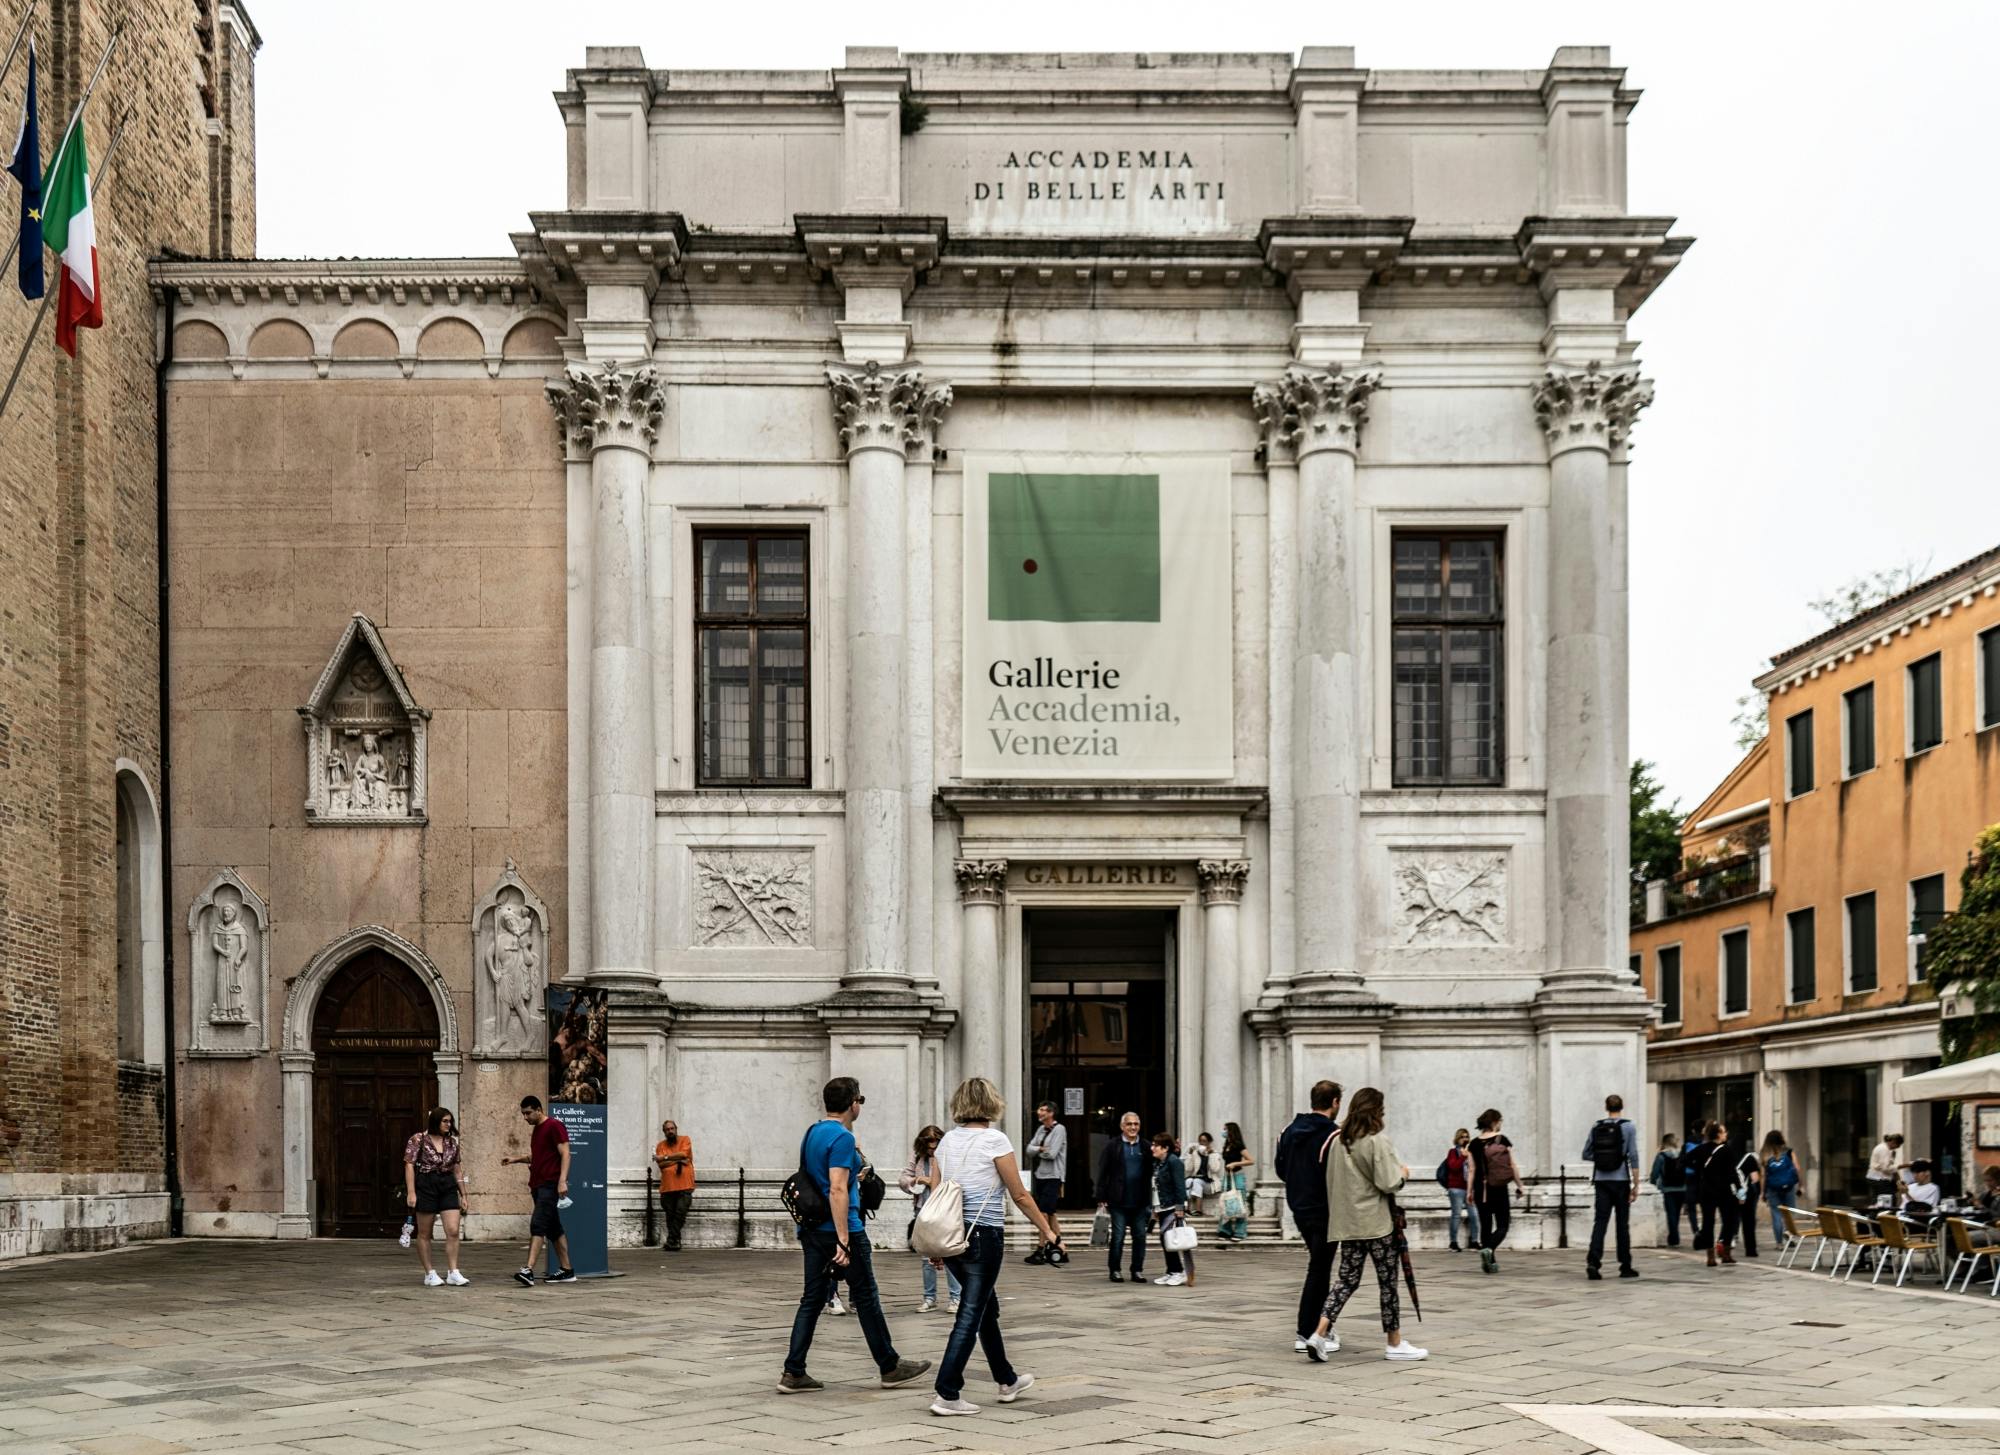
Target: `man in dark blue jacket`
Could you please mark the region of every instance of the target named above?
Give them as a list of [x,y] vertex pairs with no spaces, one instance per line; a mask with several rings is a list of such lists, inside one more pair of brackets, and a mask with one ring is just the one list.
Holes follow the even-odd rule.
[[1119,1140],[1107,1142],[1101,1151],[1095,1169],[1095,1188],[1099,1211],[1110,1212],[1109,1279],[1113,1282],[1124,1281],[1119,1265],[1128,1232],[1132,1246],[1130,1276],[1135,1285],[1142,1283],[1152,1189],[1150,1149],[1140,1136],[1141,1122],[1136,1112],[1126,1112],[1121,1119]]
[[1298,1115],[1279,1137],[1273,1165],[1285,1184],[1287,1205],[1308,1249],[1309,1261],[1298,1309],[1295,1350],[1303,1352],[1322,1315],[1329,1290],[1335,1246],[1328,1239],[1328,1205],[1321,1151],[1337,1128],[1335,1121],[1343,1094],[1340,1084],[1324,1079],[1311,1087],[1309,1112]]

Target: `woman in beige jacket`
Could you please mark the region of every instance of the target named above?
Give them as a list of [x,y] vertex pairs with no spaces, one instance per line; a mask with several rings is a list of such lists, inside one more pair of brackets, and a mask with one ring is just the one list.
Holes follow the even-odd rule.
[[1328,1196],[1328,1240],[1341,1246],[1338,1276],[1316,1330],[1308,1340],[1306,1353],[1315,1362],[1322,1362],[1341,1346],[1331,1326],[1360,1283],[1364,1258],[1373,1260],[1379,1287],[1380,1313],[1386,1339],[1385,1357],[1390,1360],[1423,1360],[1429,1352],[1401,1338],[1393,1197],[1407,1182],[1409,1172],[1384,1134],[1384,1105],[1381,1091],[1366,1086],[1354,1094],[1341,1129],[1330,1137],[1323,1154]]

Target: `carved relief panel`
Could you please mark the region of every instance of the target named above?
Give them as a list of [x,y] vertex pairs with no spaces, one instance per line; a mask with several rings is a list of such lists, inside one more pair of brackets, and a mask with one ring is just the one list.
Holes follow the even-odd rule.
[[1398,943],[1421,946],[1503,945],[1508,939],[1507,854],[1502,850],[1430,849],[1391,851],[1394,910],[1392,921]]
[[547,1054],[543,991],[549,981],[548,949],[549,926],[546,908],[537,895],[523,882],[510,859],[499,879],[477,904],[472,920],[475,984],[475,1035],[473,1055],[486,1058],[540,1058]]
[[417,706],[373,623],[359,612],[351,620],[306,704],[299,709],[306,740],[308,793],[305,806],[309,823],[416,824],[425,820],[427,710]]
[[266,1032],[270,917],[264,901],[232,869],[223,869],[192,905],[189,916],[191,996],[189,1054],[200,1056],[248,1056],[268,1049]]
[[808,948],[812,946],[813,896],[812,853],[808,850],[697,850],[693,855],[694,881],[693,948]]

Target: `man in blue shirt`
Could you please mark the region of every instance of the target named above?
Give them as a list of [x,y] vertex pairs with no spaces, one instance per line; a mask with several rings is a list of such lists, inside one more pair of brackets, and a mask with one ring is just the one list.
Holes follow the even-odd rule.
[[1582,1156],[1591,1163],[1595,1200],[1593,1228],[1587,1259],[1587,1278],[1600,1280],[1607,1223],[1616,1218],[1616,1251],[1622,1279],[1639,1277],[1631,1262],[1630,1207],[1637,1199],[1639,1188],[1639,1163],[1636,1125],[1622,1116],[1622,1096],[1611,1094],[1605,1100],[1606,1116],[1591,1125]]
[[827,1304],[832,1286],[843,1278],[849,1285],[850,1299],[886,1389],[911,1383],[930,1369],[930,1361],[903,1359],[895,1351],[873,1278],[869,1241],[863,1225],[859,1185],[864,1167],[852,1129],[865,1101],[854,1078],[838,1077],[826,1083],[822,1094],[826,1117],[809,1129],[802,1144],[801,1165],[827,1200],[832,1216],[798,1232],[804,1251],[804,1285],[778,1390],[782,1394],[818,1391],[825,1386],[807,1374],[806,1363],[819,1316]]

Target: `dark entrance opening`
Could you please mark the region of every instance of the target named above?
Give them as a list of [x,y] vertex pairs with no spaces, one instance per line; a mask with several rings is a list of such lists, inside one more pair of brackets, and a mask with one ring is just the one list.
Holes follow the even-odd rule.
[[371,1237],[395,1233],[405,1217],[402,1152],[406,1139],[420,1129],[437,1096],[435,1053],[439,1046],[439,1029],[433,1001],[415,974],[391,955],[370,949],[339,967],[323,991],[313,1017],[316,1228],[324,1236]]
[[[1069,1149],[1063,1206],[1094,1206],[1093,1168],[1101,1147],[1119,1136],[1119,1120],[1127,1110],[1139,1113],[1144,1136],[1170,1127],[1173,1110],[1170,1026],[1173,1020],[1174,913],[1168,910],[1032,909],[1024,911],[1024,951],[1028,972],[1030,1082],[1032,1103],[1052,1102],[1068,1132]],[[1032,1107],[1023,1109],[1022,1123],[1032,1126]]]

